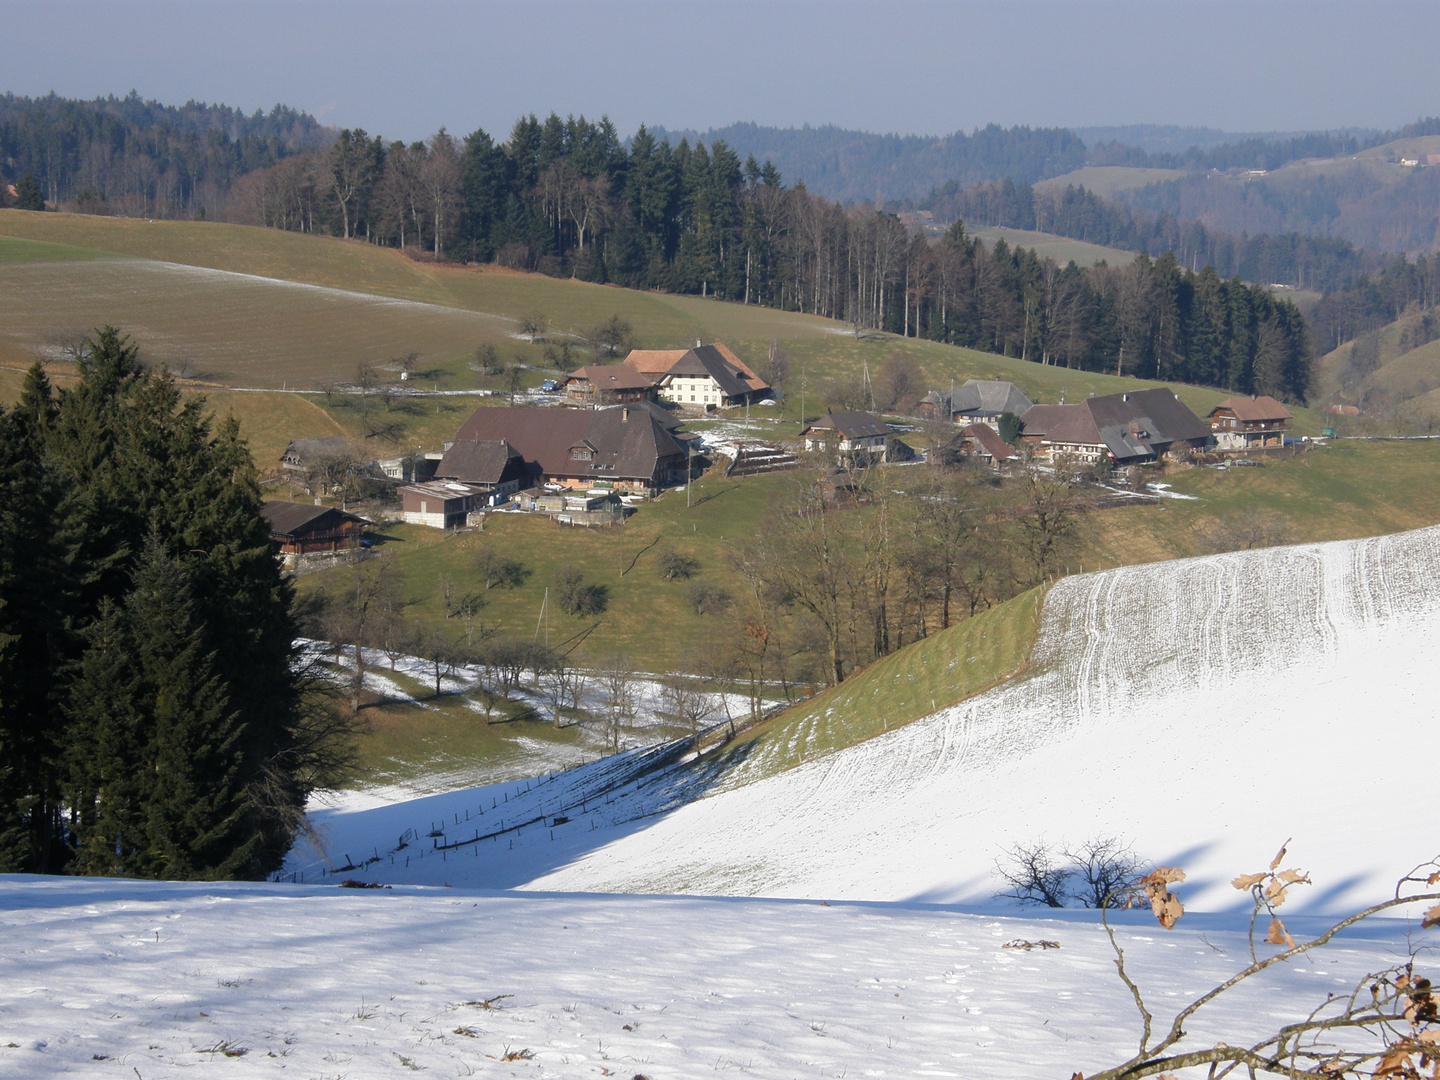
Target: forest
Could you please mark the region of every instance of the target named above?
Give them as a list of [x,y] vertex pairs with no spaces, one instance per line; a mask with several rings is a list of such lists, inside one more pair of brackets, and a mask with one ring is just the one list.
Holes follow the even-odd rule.
[[1193,219],[1183,220],[1168,208],[1151,211],[1106,198],[1075,184],[1046,190],[1006,179],[963,187],[949,182],[914,205],[932,212],[939,221],[965,220],[975,226],[995,226],[1040,231],[1156,256],[1173,251],[1179,263],[1195,269],[1208,264],[1224,277],[1239,275],[1243,280],[1321,291],[1341,288],[1390,262],[1390,256],[1357,248],[1347,239],[1294,232],[1250,235],[1224,232]]
[[66,203],[79,212],[163,217],[221,215],[231,186],[243,174],[268,166],[290,154],[318,149],[328,142],[328,132],[312,117],[282,105],[248,116],[230,107],[192,102],[176,108],[141,99],[133,92],[123,98],[112,97],[81,101],[51,95],[41,98],[0,95],[0,170],[13,184],[33,176],[46,200]]
[[0,722],[0,872],[78,873],[180,879],[260,878],[278,866],[299,828],[309,791],[334,781],[347,761],[349,722],[297,656],[293,593],[271,552],[256,472],[233,416],[213,430],[200,398],[183,394],[163,369],[141,370],[137,348],[112,328],[104,328],[81,349],[79,382],[54,392],[38,362],[28,373],[20,403],[0,413]]

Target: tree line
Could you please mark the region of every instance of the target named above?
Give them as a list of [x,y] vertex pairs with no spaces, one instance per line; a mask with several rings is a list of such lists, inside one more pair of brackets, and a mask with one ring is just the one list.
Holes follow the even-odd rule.
[[19,404],[0,413],[0,871],[178,878],[257,878],[278,867],[298,830],[309,791],[334,780],[346,761],[346,725],[297,664],[292,594],[271,551],[254,465],[233,417],[213,428],[200,399],[184,399],[168,373],[142,369],[136,348],[111,327],[98,331],[82,354],[78,383],[55,393],[38,363],[28,372]]
[[37,98],[0,94],[0,177],[18,185],[30,176],[48,202],[69,204],[80,212],[159,217],[223,216],[232,184],[242,175],[266,167],[287,156],[324,147],[330,135],[313,117],[282,105],[248,116],[228,106],[189,102],[179,108],[145,100],[133,92],[123,98],[109,97],[83,101],[49,95]]
[[1170,209],[1148,210],[1106,198],[1075,184],[1062,189],[1039,190],[1007,179],[964,187],[951,183],[936,190],[915,206],[932,211],[939,220],[1040,231],[1156,256],[1173,251],[1179,263],[1195,269],[1211,264],[1222,277],[1238,276],[1247,281],[1323,291],[1343,288],[1361,275],[1375,271],[1388,262],[1389,256],[1356,248],[1348,239],[1292,232],[1278,234],[1238,235],[1209,227],[1198,220],[1183,220]]

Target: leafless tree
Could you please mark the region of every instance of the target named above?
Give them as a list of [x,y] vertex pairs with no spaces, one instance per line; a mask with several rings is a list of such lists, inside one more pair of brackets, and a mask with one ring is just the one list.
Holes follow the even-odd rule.
[[334,592],[329,594],[324,623],[327,635],[338,648],[350,650],[353,661],[350,684],[350,706],[352,712],[358,713],[367,664],[364,649],[378,645],[377,637],[388,636],[379,632],[403,605],[399,595],[400,575],[391,558],[381,557],[354,562],[337,576]]
[[425,206],[433,227],[434,257],[438,260],[441,256],[443,245],[460,211],[462,188],[459,151],[454,139],[442,127],[430,140],[428,156],[420,169],[420,181],[424,195]]
[[543,337],[548,327],[548,318],[544,314],[536,312],[522,316],[517,323],[518,332],[528,337],[531,343],[535,343]]
[[605,695],[606,705],[606,716],[611,752],[618,752],[622,747],[622,728],[625,723],[634,720],[638,710],[638,694],[639,678],[631,658],[624,652],[613,652],[604,659],[598,671],[598,678]]
[[666,709],[674,719],[690,729],[696,754],[700,753],[700,739],[702,726],[714,713],[716,706],[715,697],[692,677],[681,673],[673,673],[665,677],[662,684],[662,696]]

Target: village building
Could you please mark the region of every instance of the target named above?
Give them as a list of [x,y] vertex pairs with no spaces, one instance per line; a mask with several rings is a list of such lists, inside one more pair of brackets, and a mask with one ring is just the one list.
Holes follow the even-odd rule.
[[689,455],[683,442],[661,417],[666,414],[647,403],[586,410],[521,407],[480,408],[463,424],[446,456],[450,456],[461,443],[504,441],[522,457],[530,476],[526,487],[541,483],[587,490],[595,489],[652,493],[686,481]]
[[829,412],[806,427],[801,433],[807,451],[820,449],[832,452],[844,460],[860,463],[884,457],[893,430],[889,424],[869,412],[856,411],[836,413]]
[[958,424],[984,423],[998,430],[998,417],[1007,412],[1018,418],[1024,415],[1034,404],[1013,382],[973,379],[949,390],[933,390],[917,405],[917,413],[922,416],[947,418]]
[[1160,388],[1090,398],[1072,405],[1035,405],[1022,416],[1022,440],[1031,445],[1039,456],[1091,463],[1108,461],[1123,466],[1151,461],[1179,449],[1202,449],[1213,441],[1207,424],[1190,411],[1169,388]]
[[772,389],[723,343],[702,345],[697,342],[696,348],[686,350],[634,350],[626,357],[625,364],[654,381],[660,397],[688,409],[706,411],[752,404],[769,396]]
[[482,486],[444,480],[428,481],[399,488],[402,504],[402,518],[406,523],[445,529],[458,529],[479,523],[486,507],[492,504],[493,492]]
[[332,555],[353,550],[358,547],[368,523],[360,517],[335,508],[312,504],[276,500],[262,503],[261,514],[269,529],[271,542],[287,565],[292,564],[301,556]]
[[970,458],[999,469],[1006,462],[1019,456],[1015,448],[1003,440],[995,429],[988,424],[976,422],[966,426],[957,433],[955,438],[943,451],[944,456],[951,459]]
[[496,505],[531,482],[531,472],[521,453],[504,440],[467,440],[452,443],[444,450],[435,472],[435,479],[465,484],[479,489],[490,496],[489,502]]
[[610,365],[590,365],[576,370],[565,379],[564,387],[568,403],[578,405],[631,404],[653,399],[658,391],[655,381],[626,363]]
[[424,482],[434,478],[442,456],[441,452],[432,451],[422,452],[418,451],[414,454],[378,459],[375,464],[388,479],[403,483]]
[[1294,416],[1278,401],[1271,396],[1241,396],[1230,397],[1212,409],[1209,415],[1210,427],[1219,449],[1226,451],[1242,451],[1256,448],[1279,447],[1284,445],[1285,432]]
[[284,476],[307,491],[315,488],[314,494],[328,494],[322,477],[325,464],[349,459],[352,453],[349,440],[341,436],[291,439],[280,459],[280,469]]

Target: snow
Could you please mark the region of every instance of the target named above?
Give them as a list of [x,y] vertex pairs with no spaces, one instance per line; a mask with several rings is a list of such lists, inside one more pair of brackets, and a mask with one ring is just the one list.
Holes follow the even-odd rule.
[[[155,883],[12,876],[0,880],[0,1076],[20,1080],[65,1074],[147,1080],[172,1076],[388,1078],[419,1069],[436,1076],[686,1078],[731,1073],[772,1077],[1057,1077],[1118,1062],[1131,1053],[1139,1031],[1133,1006],[1116,978],[1104,935],[1087,912],[1025,918],[915,905],[548,894],[498,894],[458,889],[357,890],[281,885]],[[1405,925],[1391,920],[1348,934],[1309,962],[1284,965],[1201,1012],[1186,1028],[1199,1046],[1292,1018],[1405,950]],[[1224,917],[1188,916],[1171,932],[1130,913],[1121,932],[1129,965],[1157,1012],[1196,995],[1244,963],[1244,932]],[[1002,947],[1014,939],[1058,941],[1060,948],[1025,952]]]
[[[1391,537],[1245,552],[1075,576],[1051,589],[1029,676],[874,739],[766,779],[745,762],[728,771],[687,768],[681,760],[588,765],[532,786],[451,792],[427,803],[321,816],[321,828],[347,849],[376,850],[386,861],[367,870],[378,880],[554,890],[723,894],[980,903],[997,892],[996,861],[1015,843],[1120,837],[1151,861],[1185,866],[1195,883],[1187,904],[1220,911],[1237,902],[1228,879],[1263,865],[1285,837],[1294,835],[1325,887],[1306,901],[1316,910],[1335,911],[1388,893],[1399,873],[1435,853],[1433,833],[1423,815],[1396,813],[1374,828],[1375,799],[1405,781],[1397,763],[1434,720],[1436,680],[1433,643],[1440,628],[1440,528]],[[505,804],[507,831],[447,853],[387,861],[403,827],[425,834],[441,819],[463,838],[492,834]],[[298,851],[287,871],[314,875],[330,864],[315,851]]]
[[[1178,891],[1191,911],[1166,932],[1140,911],[1117,915],[1128,964],[1160,1021],[1246,963],[1245,918],[1228,878],[1264,867],[1285,836],[1296,835],[1287,864],[1309,869],[1317,884],[1285,909],[1297,937],[1321,929],[1319,914],[1387,893],[1398,875],[1435,852],[1427,814],[1410,812],[1408,759],[1434,719],[1440,528],[1377,539],[1234,554],[1071,577],[1050,591],[1030,673],[986,695],[776,777],[689,761],[685,745],[659,744],[542,777],[409,799],[377,792],[312,814],[327,850],[298,846],[289,867],[294,883],[157,883],[0,875],[0,1080],[76,1073],[143,1080],[184,1074],[369,1078],[422,1070],[438,1075],[691,1078],[729,1072],[778,1077],[1062,1076],[1115,1064],[1133,1052],[1139,1025],[1093,912],[1019,912],[994,896],[996,854],[1013,841],[1123,835],[1148,857],[1190,871]],[[1410,921],[1377,919],[1213,1002],[1185,1024],[1192,1048],[1270,1031],[1428,942]],[[1058,941],[1059,948],[1026,952],[1003,948],[1014,939]],[[333,886],[349,877],[394,886],[356,891]]]

